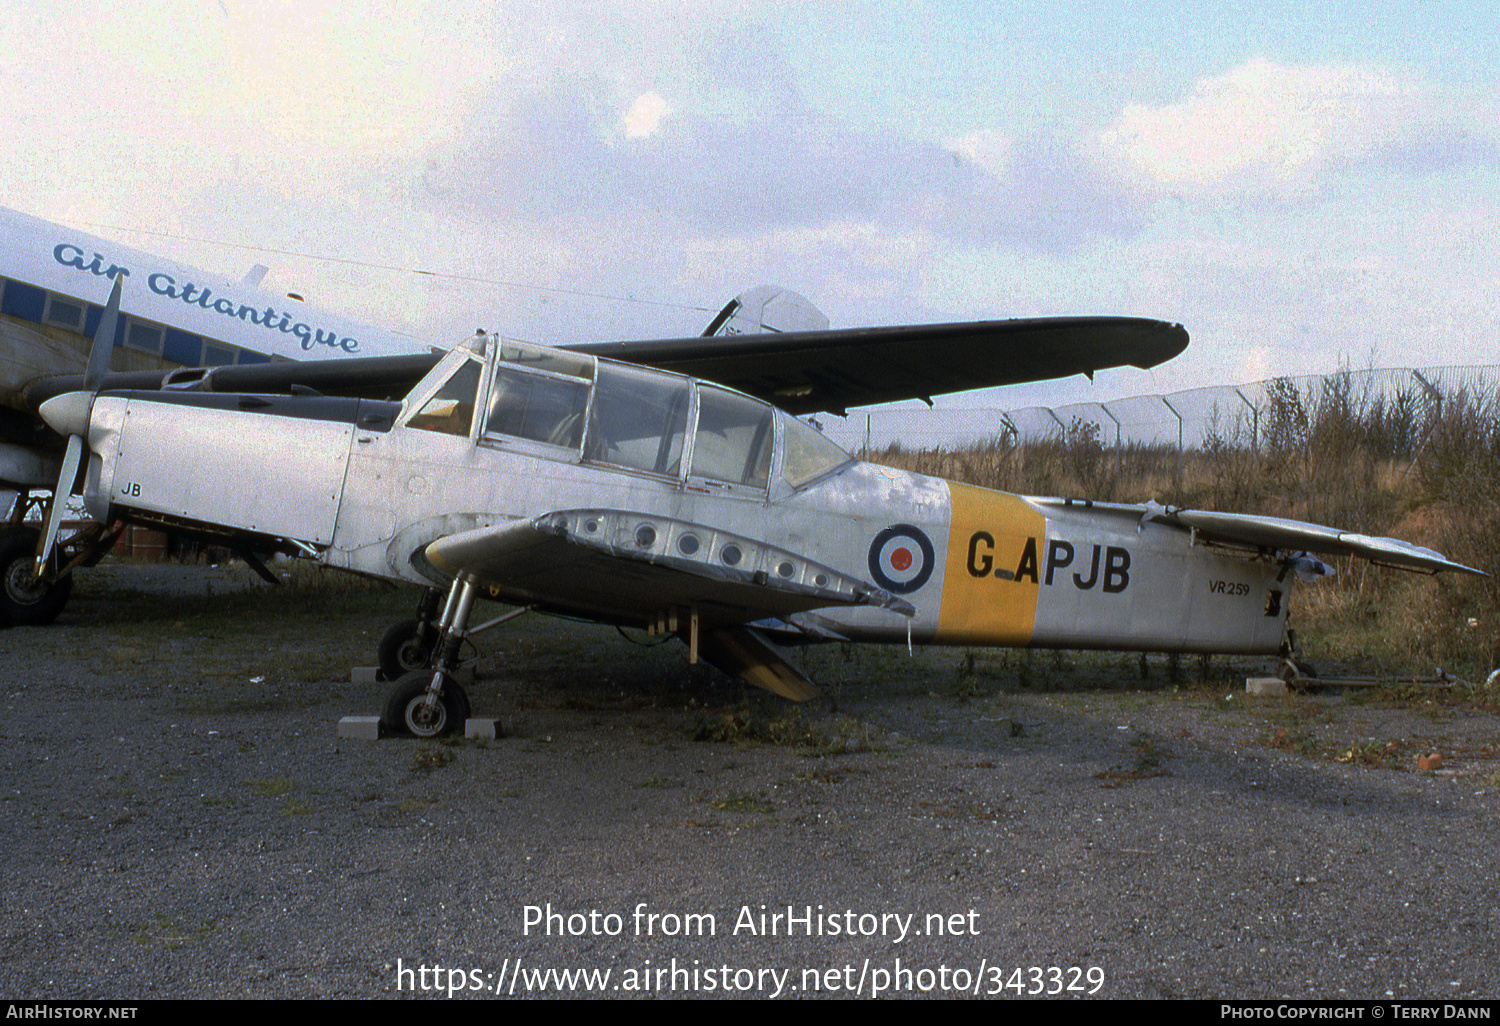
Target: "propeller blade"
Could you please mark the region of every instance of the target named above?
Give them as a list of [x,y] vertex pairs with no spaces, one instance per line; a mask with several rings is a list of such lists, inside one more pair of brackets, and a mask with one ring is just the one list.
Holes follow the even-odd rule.
[[71,434],[69,438],[60,473],[38,550],[36,573],[41,576],[55,543],[63,513],[78,471],[84,446],[84,440],[79,434]]
[[91,401],[108,371],[119,314],[124,278],[123,272],[116,275],[110,297],[97,327],[85,370],[83,391],[59,398],[62,402],[49,401],[51,416],[43,415],[46,421],[68,437],[67,447],[38,548],[36,575],[40,578],[52,553],[65,509],[72,492],[84,450]]
[[86,367],[83,386],[85,391],[96,391],[107,373],[117,325],[124,277],[123,273],[116,275],[111,294],[96,331]]

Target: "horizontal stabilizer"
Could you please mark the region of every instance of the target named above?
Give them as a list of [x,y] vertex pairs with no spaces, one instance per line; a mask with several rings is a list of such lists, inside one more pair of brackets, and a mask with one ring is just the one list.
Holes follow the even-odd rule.
[[1452,571],[1487,576],[1484,572],[1449,560],[1439,552],[1397,539],[1364,535],[1315,524],[1274,517],[1195,510],[1182,510],[1151,503],[1141,507],[1143,521],[1169,524],[1193,531],[1197,537],[1208,541],[1270,549],[1360,556],[1376,564],[1411,571],[1429,573]]
[[702,337],[826,330],[829,326],[828,318],[819,311],[804,297],[794,292],[768,285],[762,285],[744,291],[726,305],[704,331]]

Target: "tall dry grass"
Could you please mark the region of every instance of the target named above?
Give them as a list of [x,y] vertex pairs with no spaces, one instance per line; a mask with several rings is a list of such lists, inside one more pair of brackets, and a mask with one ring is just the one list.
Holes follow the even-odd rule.
[[1434,665],[1480,680],[1500,663],[1500,508],[1500,400],[1495,395],[1458,391],[1433,397],[1411,391],[1388,396],[1361,392],[1341,373],[1304,392],[1289,378],[1273,381],[1257,430],[1238,417],[1232,424],[1213,423],[1202,444],[1180,453],[1170,445],[1108,445],[1095,423],[1076,418],[1053,438],[1024,442],[1009,434],[964,447],[908,449],[896,443],[869,456],[874,462],[1005,491],[1259,513],[1317,522],[1360,533],[1404,538],[1491,574],[1489,579],[1447,574],[1424,578],[1342,561],[1338,579],[1301,590],[1293,612],[1308,656],[1391,673],[1429,672]]

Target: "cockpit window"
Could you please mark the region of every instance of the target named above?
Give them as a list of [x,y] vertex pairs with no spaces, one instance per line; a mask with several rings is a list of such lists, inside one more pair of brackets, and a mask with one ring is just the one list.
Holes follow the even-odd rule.
[[491,388],[489,408],[485,426],[485,435],[507,435],[576,450],[581,446],[594,364],[592,358],[536,348],[520,343],[506,341],[501,343]]
[[600,361],[584,451],[585,459],[671,477],[680,476],[689,401],[691,392],[688,379],[633,366]]
[[691,476],[762,488],[768,485],[774,434],[772,409],[763,403],[748,397],[714,387],[700,386],[698,419],[692,455]]
[[812,426],[787,415],[783,419],[785,443],[781,477],[793,488],[799,488],[851,461],[854,458]]
[[503,434],[575,449],[581,445],[589,387],[586,382],[562,380],[516,372],[502,366],[497,368],[491,395],[491,405],[485,428],[486,434]]
[[466,437],[470,434],[480,378],[480,363],[471,359],[466,361],[408,422],[409,427]]

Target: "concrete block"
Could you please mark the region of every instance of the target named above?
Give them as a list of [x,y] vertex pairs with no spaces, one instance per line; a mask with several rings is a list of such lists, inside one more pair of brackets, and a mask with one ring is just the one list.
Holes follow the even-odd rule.
[[471,717],[466,720],[465,727],[465,737],[472,739],[494,739],[499,738],[501,731],[499,718],[487,718]]
[[377,716],[347,716],[340,719],[337,729],[337,736],[341,738],[349,738],[363,740],[378,740],[381,736],[381,718]]
[[1246,678],[1246,691],[1248,695],[1263,696],[1276,696],[1285,695],[1287,691],[1286,683],[1279,678],[1271,677],[1261,677],[1257,678]]

